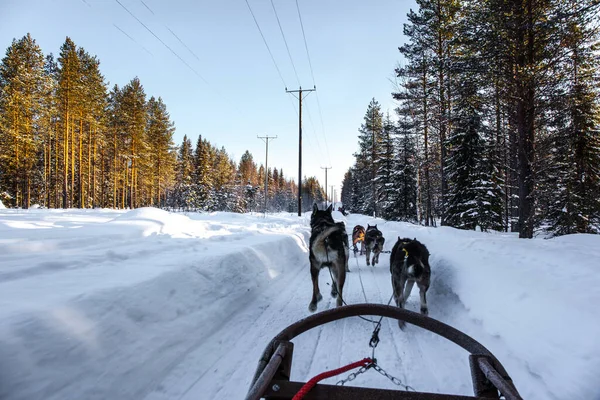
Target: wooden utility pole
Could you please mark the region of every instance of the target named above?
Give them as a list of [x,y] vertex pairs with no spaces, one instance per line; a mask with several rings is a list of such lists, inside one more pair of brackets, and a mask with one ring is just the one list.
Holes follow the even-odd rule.
[[[285,89],[287,93],[291,93],[299,100],[299,160],[298,183],[298,216],[301,216],[301,209],[302,179],[302,123],[302,100],[303,98],[302,93],[316,91],[316,86],[312,89],[307,89],[303,90],[300,86],[299,90],[292,90],[288,91],[287,88]],[[298,96],[295,95],[293,93],[298,93]]]
[[325,194],[326,208],[328,205],[328,192],[327,177],[327,173],[328,169],[330,169],[333,167],[322,167],[320,168],[325,170]]
[[331,198],[330,196],[333,206],[334,204],[334,208],[335,208],[335,204],[334,189],[334,185],[332,185],[330,186],[331,190]]
[[277,136],[271,137],[267,135],[263,137],[257,136],[257,138],[261,139],[265,142],[266,146],[265,170],[265,176],[264,197],[265,197],[264,202],[264,208],[265,218],[266,216],[267,209],[268,189],[268,146],[270,138],[272,140],[277,138]]

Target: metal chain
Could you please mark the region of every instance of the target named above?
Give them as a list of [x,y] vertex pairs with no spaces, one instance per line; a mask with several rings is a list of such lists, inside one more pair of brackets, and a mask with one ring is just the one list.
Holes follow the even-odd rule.
[[416,392],[416,390],[412,387],[408,385],[403,384],[401,380],[389,374],[378,365],[374,362],[371,366],[372,368],[387,378],[395,384],[404,388],[405,389],[403,390]]
[[365,372],[372,367],[373,367],[374,363],[371,363],[366,366],[362,366],[358,371],[351,373],[350,373],[346,379],[339,380],[336,384],[336,385],[343,386],[344,384],[353,380],[359,375]]
[[[401,380],[389,374],[378,365],[375,356],[375,350],[380,340],[378,335],[381,328],[381,322],[384,316],[381,316],[378,322],[361,316],[358,317],[374,324],[374,330],[369,345],[372,349],[372,358],[373,362],[366,366],[361,367],[359,370],[348,375],[346,379],[339,380],[336,384],[342,386],[346,383],[356,379],[357,376],[365,372],[369,369],[372,368],[390,380],[394,384],[402,387],[407,391],[411,390],[416,393],[416,390],[410,386],[403,384]],[[368,303],[362,280],[360,266],[358,260],[355,254],[355,259],[358,271],[359,278],[365,302]],[[393,294],[392,294],[387,304],[388,306],[390,304],[393,298]],[[335,282],[330,269],[329,270],[332,282]],[[342,298],[342,302],[347,306],[346,302]],[[342,296],[341,295],[338,289],[338,296]],[[327,259],[329,262],[328,255],[327,255]]]
[[[341,295],[339,290],[337,284],[333,278],[333,276],[330,268],[328,268],[330,274],[331,280],[332,278],[332,283],[336,285],[336,289],[338,294],[342,299],[342,303],[347,306],[348,305]],[[358,315],[359,318],[371,323],[375,324],[377,323],[373,320],[360,315]],[[363,295],[364,293],[364,286],[363,288]],[[360,271],[359,273],[359,278],[360,276]],[[361,286],[362,284],[362,279],[361,281]],[[366,294],[365,296],[365,301],[366,299]]]

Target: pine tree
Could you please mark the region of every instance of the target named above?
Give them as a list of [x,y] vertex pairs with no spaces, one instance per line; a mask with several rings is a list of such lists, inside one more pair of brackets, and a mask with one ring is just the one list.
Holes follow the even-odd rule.
[[9,196],[13,199],[12,205],[26,208],[30,206],[32,194],[32,181],[34,180],[39,152],[41,148],[40,143],[38,121],[40,117],[43,104],[46,99],[46,76],[44,72],[45,61],[42,51],[31,36],[27,34],[23,39],[13,41],[0,65],[0,112],[3,116],[0,122],[1,145],[0,158],[2,180],[1,184],[6,188],[10,188]]
[[73,204],[73,192],[75,171],[74,170],[74,132],[75,126],[74,122],[77,105],[81,103],[80,95],[81,93],[81,74],[80,61],[75,44],[68,36],[61,47],[58,62],[59,66],[58,71],[58,87],[59,109],[61,116],[60,122],[63,134],[62,143],[62,182],[63,186],[62,197],[63,208],[71,207]]
[[174,125],[171,121],[165,105],[160,97],[157,100],[153,95],[147,103],[148,122],[147,129],[147,138],[149,150],[148,157],[150,163],[149,167],[149,171],[152,177],[150,182],[151,204],[162,205],[166,202],[166,193],[169,187],[173,186],[174,176],[174,168],[176,160],[174,149],[173,136],[175,130]]
[[106,128],[106,120],[104,116],[107,105],[107,92],[104,78],[99,69],[100,62],[96,57],[89,54],[80,48],[79,53],[82,81],[82,100],[79,106],[80,115],[78,153],[78,204],[80,208],[96,205],[96,153],[98,145],[103,141],[103,132]]
[[114,85],[109,94],[108,101],[108,110],[109,114],[107,122],[107,129],[106,140],[103,144],[102,151],[101,186],[102,184],[101,193],[102,203],[107,204],[111,204],[113,208],[123,208],[125,195],[124,191],[123,169],[123,154],[125,154],[125,139],[123,136],[123,121],[121,109],[122,101],[121,102],[122,92],[118,85]]
[[238,169],[240,176],[240,180],[242,184],[247,184],[256,185],[259,181],[257,174],[257,166],[253,159],[252,154],[247,150],[242,156],[239,163]]
[[46,58],[44,68],[45,84],[46,82],[44,98],[39,123],[43,139],[43,158],[44,162],[43,177],[43,188],[42,190],[45,195],[45,200],[41,202],[48,208],[60,206],[59,195],[59,156],[60,151],[59,146],[60,133],[58,129],[57,86],[57,73],[58,67],[53,55],[49,54]]
[[139,172],[143,172],[143,163],[146,158],[147,148],[145,140],[146,116],[146,96],[142,85],[137,77],[123,87],[121,99],[122,103],[121,107],[123,126],[126,137],[127,149],[125,155],[125,180],[127,191],[127,203],[130,208],[136,208],[139,202],[136,196],[138,187],[142,186],[143,178],[148,178]]
[[395,68],[396,75],[401,81],[401,90],[392,94],[394,99],[403,103],[411,112],[411,117],[416,130],[422,138],[422,146],[419,165],[420,169],[418,183],[423,200],[419,199],[419,204],[424,204],[424,213],[420,213],[423,217],[426,226],[435,225],[434,205],[435,199],[435,189],[433,185],[432,170],[434,166],[435,156],[432,151],[432,125],[433,117],[432,108],[435,101],[434,95],[436,86],[435,73],[432,67],[432,50],[433,42],[426,40],[427,27],[434,18],[430,6],[416,12],[411,10],[408,14],[409,23],[404,25],[404,33],[409,41],[398,49],[407,60],[407,65]]

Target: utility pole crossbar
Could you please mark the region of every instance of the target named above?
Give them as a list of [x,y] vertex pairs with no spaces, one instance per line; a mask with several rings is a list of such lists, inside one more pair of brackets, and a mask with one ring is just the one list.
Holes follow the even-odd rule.
[[265,142],[266,146],[265,170],[264,172],[265,174],[264,199],[264,209],[265,219],[266,217],[267,210],[268,190],[268,150],[269,140],[272,140],[277,138],[277,136],[270,136],[266,135],[268,136],[257,136],[257,138],[261,139]]
[[[302,108],[303,92],[309,92],[316,91],[316,86],[312,89],[302,89],[300,86],[299,90],[289,90],[285,89],[287,93],[292,93],[299,101],[299,160],[298,183],[298,216],[301,216],[301,204],[302,174],[301,169],[302,171]],[[298,93],[298,96],[297,96],[293,93]],[[311,93],[308,93],[305,97]]]

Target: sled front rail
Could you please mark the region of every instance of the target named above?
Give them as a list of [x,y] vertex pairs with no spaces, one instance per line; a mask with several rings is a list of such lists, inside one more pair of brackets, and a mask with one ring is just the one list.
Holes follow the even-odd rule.
[[343,386],[318,384],[303,398],[314,400],[337,399],[352,400],[356,399],[373,400],[446,400],[481,399],[499,399],[501,395],[508,400],[522,400],[511,379],[502,365],[491,352],[474,339],[452,327],[429,317],[393,306],[370,304],[356,304],[328,310],[312,315],[289,326],[272,339],[263,352],[247,395],[246,400],[257,400],[263,398],[269,400],[291,400],[305,383],[290,381],[293,350],[293,343],[289,341],[302,333],[321,325],[340,319],[361,315],[381,316],[403,321],[415,325],[444,337],[468,351],[474,393],[474,397],[466,396]]

